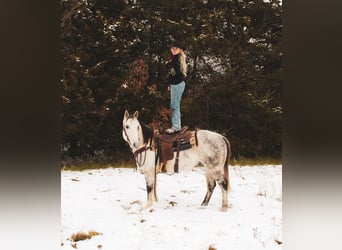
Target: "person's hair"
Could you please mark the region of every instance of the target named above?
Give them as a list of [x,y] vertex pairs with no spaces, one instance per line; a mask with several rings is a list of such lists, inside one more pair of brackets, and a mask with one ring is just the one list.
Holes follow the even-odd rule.
[[181,49],[179,54],[180,54],[179,58],[180,64],[180,70],[184,76],[185,78],[187,75],[187,71],[186,56],[183,50]]

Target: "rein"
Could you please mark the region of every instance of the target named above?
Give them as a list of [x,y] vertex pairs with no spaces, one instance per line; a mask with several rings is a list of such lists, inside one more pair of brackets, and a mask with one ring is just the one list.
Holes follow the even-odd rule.
[[133,151],[134,158],[135,156],[135,161],[138,166],[139,167],[140,167],[144,165],[146,160],[147,150],[152,149],[152,147],[151,146],[147,147],[145,146],[139,149],[134,152]]

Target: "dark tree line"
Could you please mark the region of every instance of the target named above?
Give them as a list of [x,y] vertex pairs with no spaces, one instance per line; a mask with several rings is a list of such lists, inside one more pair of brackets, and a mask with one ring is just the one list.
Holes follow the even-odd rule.
[[63,164],[82,162],[113,162],[126,160],[128,156],[127,148],[121,137],[121,126],[124,110],[134,111],[139,110],[141,119],[146,123],[170,125],[169,96],[167,88],[165,63],[169,56],[169,44],[174,39],[185,41],[187,47],[188,75],[186,79],[186,88],[182,102],[182,125],[188,125],[191,129],[200,128],[214,130],[228,137],[232,145],[234,157],[281,157],[281,139],[282,107],[281,103],[282,53],[281,35],[282,31],[282,5],[276,0],[266,2],[259,0],[201,0],[158,0],[61,0],[61,54],[63,65],[61,80],[62,130],[61,147]]

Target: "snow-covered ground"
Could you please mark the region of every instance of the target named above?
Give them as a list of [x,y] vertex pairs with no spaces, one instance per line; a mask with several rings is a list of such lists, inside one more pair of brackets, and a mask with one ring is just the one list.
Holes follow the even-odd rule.
[[[170,175],[166,174],[158,174],[157,192],[159,200],[151,209],[144,209],[146,202],[146,187],[143,175],[133,169],[114,168],[80,171],[61,171],[61,216],[62,220],[61,239],[61,249],[112,249],[145,250],[160,249],[167,250],[171,249],[202,250],[215,249],[219,250],[282,249],[282,165],[268,165],[266,166],[234,166],[229,168],[231,191],[228,197],[230,207],[227,212],[221,212],[221,189],[217,186],[207,207],[200,206],[206,192],[206,186],[203,168],[196,168],[192,171]],[[86,232],[95,231],[101,234],[88,239],[74,242],[71,238],[75,233]]]

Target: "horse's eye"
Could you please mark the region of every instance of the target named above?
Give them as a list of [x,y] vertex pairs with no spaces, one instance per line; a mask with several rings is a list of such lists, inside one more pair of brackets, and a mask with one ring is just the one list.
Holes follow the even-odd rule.
[[130,126],[126,125],[126,129],[129,129],[129,127]]

